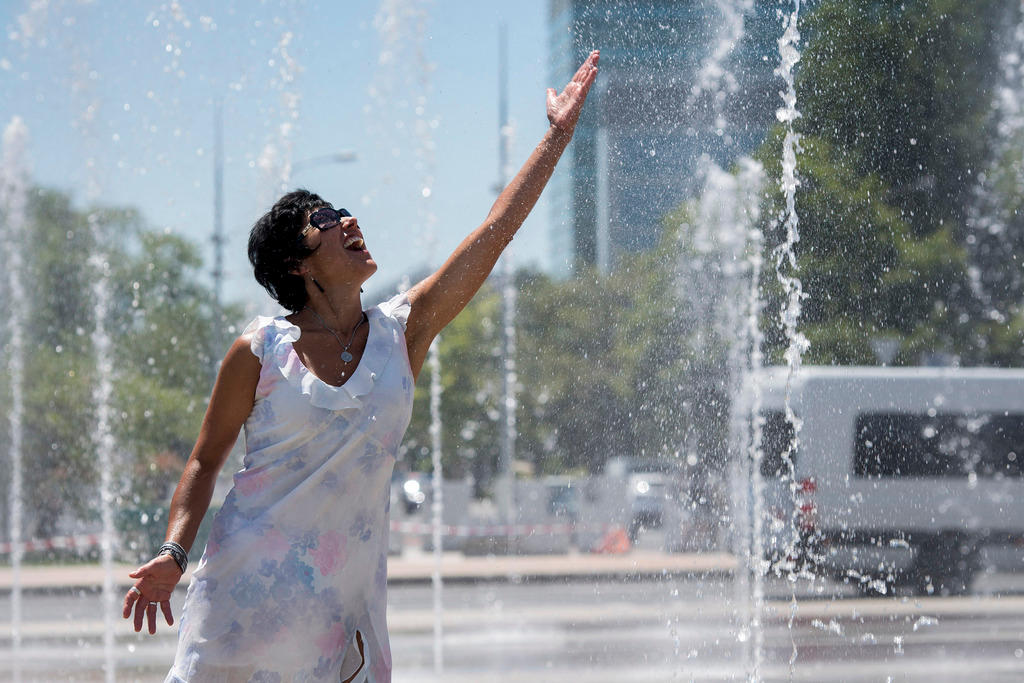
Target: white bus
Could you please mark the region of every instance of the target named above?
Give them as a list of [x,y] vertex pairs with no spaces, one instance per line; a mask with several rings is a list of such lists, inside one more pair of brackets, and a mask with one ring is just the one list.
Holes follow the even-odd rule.
[[[940,368],[804,367],[798,372],[791,388],[791,406],[803,423],[794,461],[795,475],[792,488],[783,453],[793,433],[783,411],[788,368],[767,368],[758,376],[763,424],[761,472],[765,483],[765,548],[777,551],[793,537],[794,526],[799,529],[799,545],[818,572],[855,584],[867,592],[886,592],[902,584],[924,594],[965,593],[979,567],[980,552],[994,546],[1004,549],[1024,547],[1024,370],[983,368]],[[748,385],[735,408],[749,411],[754,393]]]

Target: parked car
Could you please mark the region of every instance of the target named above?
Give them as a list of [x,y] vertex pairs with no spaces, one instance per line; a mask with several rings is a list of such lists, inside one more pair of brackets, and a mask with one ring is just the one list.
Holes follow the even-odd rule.
[[636,541],[641,530],[645,528],[660,528],[664,522],[666,505],[675,502],[677,497],[672,492],[678,488],[678,482],[681,476],[679,468],[673,463],[662,460],[616,456],[607,461],[604,468],[605,477],[621,481],[629,537],[632,542]]
[[396,470],[392,477],[393,500],[398,500],[402,504],[406,515],[414,514],[422,507],[426,500],[430,487],[430,474],[417,472],[401,472]]

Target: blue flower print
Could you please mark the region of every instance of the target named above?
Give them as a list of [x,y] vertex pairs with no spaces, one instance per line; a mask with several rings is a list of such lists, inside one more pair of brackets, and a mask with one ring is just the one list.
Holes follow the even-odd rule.
[[257,572],[262,576],[269,578],[275,575],[277,570],[277,562],[269,559],[263,559]]
[[319,545],[319,535],[314,531],[307,531],[300,536],[297,540],[292,543],[292,551],[297,553],[302,554],[309,550],[314,549]]
[[248,683],[282,683],[283,680],[280,673],[265,670],[261,670],[254,673],[252,677],[250,677]]
[[324,474],[320,482],[320,486],[330,490],[335,491],[340,488],[342,480],[335,472],[331,471]]
[[375,573],[375,585],[379,590],[385,588],[387,575],[387,560],[385,555],[381,555],[378,561],[378,564]]
[[351,420],[340,413],[337,413],[331,426],[331,430],[335,435],[346,432],[351,425]]
[[328,630],[334,624],[339,622],[344,611],[343,606],[338,596],[338,591],[333,588],[327,588],[314,594],[314,603],[313,611],[316,617],[310,617],[318,619]]
[[242,574],[237,579],[233,588],[231,589],[230,594],[238,606],[243,609],[249,609],[257,607],[266,599],[267,595],[266,589],[261,581],[254,574]]
[[349,532],[350,537],[354,537],[363,542],[369,541],[372,536],[372,527],[370,521],[365,513],[359,513],[350,527]]
[[322,408],[314,406],[310,406],[306,420],[310,427],[317,428],[323,425],[334,418],[334,413],[331,409]]
[[334,669],[334,664],[335,658],[328,658],[324,656],[320,656],[317,663],[316,667],[314,668],[313,675],[319,679],[326,679]]
[[382,464],[382,452],[380,448],[374,444],[368,444],[364,453],[356,459],[361,471],[364,475],[370,475]]
[[254,636],[262,640],[269,641],[279,633],[286,625],[286,619],[279,606],[273,605],[265,605],[254,612],[250,632]]
[[223,648],[226,653],[233,654],[238,653],[244,644],[245,636],[244,628],[238,620],[233,620],[227,633],[223,638]]
[[280,565],[275,575],[275,580],[270,590],[277,601],[291,600],[295,589],[308,593],[313,593],[314,568],[298,559],[298,555],[293,549]]

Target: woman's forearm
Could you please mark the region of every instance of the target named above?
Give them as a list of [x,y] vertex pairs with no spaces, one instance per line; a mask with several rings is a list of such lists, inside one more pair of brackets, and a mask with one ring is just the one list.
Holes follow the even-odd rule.
[[494,203],[484,222],[465,238],[441,267],[410,290],[409,297],[412,307],[406,331],[410,362],[414,376],[418,373],[432,340],[463,308],[479,289],[503,252],[534,207],[572,136],[588,92],[596,77],[599,52],[592,51],[560,95],[554,89],[548,88],[546,109],[550,126],[525,163]]
[[572,137],[573,130],[561,130],[551,125],[540,142],[512,180],[495,201],[484,224],[506,241],[510,241],[534,207],[551,176],[559,160]]
[[202,520],[208,510],[216,482],[218,471],[211,467],[205,467],[195,458],[190,458],[171,500],[167,532],[165,540],[174,541],[190,552]]
[[418,371],[430,342],[439,331],[452,320],[479,289],[537,201],[573,134],[551,126],[513,179],[498,197],[484,222],[462,241],[439,270],[414,287],[411,293],[415,315],[410,317],[411,332],[407,331],[410,359],[415,375]]

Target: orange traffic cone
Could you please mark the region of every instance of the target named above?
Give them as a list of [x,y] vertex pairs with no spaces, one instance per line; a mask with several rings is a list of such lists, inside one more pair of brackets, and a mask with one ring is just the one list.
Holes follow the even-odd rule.
[[622,554],[627,552],[631,549],[631,544],[627,534],[622,527],[615,527],[607,532],[594,546],[593,552],[607,554]]

